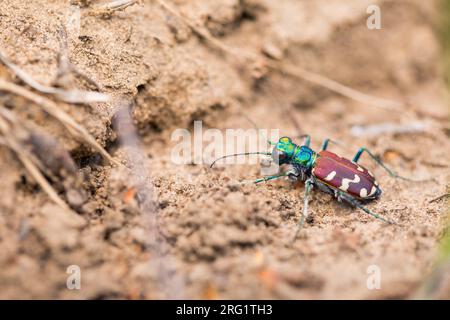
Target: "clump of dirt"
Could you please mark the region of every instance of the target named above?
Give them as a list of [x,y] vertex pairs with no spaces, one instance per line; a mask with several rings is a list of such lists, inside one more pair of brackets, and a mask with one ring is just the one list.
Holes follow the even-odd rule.
[[[173,8],[237,52],[247,52],[324,75],[353,88],[402,102],[401,110],[385,110],[353,101],[317,85],[281,74],[260,65],[243,64],[195,33],[184,21],[153,1],[143,1],[123,10],[100,14],[96,8],[107,1],[32,1],[4,0],[0,12],[0,51],[42,84],[106,92],[114,98],[110,102],[79,105],[57,102],[59,107],[85,127],[115,158],[129,167],[111,165],[28,100],[1,92],[0,104],[25,122],[32,122],[72,156],[77,172],[46,176],[73,211],[56,207],[10,151],[0,145],[0,189],[3,195],[0,205],[0,298],[256,298],[260,299],[339,298],[411,298],[434,265],[446,208],[445,200],[430,201],[447,192],[450,154],[448,115],[438,41],[433,30],[438,8],[434,1],[308,1],[288,0],[281,2],[263,0],[167,1]],[[366,146],[402,175],[420,178],[435,177],[431,182],[413,183],[393,179],[366,157],[362,161],[377,177],[383,190],[382,199],[369,205],[370,209],[402,225],[388,226],[315,190],[311,198],[309,218],[297,241],[292,241],[303,205],[304,186],[283,180],[244,186],[239,181],[259,177],[259,166],[241,165],[175,165],[170,158],[175,143],[170,136],[176,128],[192,129],[193,120],[202,120],[205,128],[252,128],[244,113],[262,128],[279,128],[283,135],[294,137],[307,132],[313,137],[313,148],[318,149],[322,140],[329,137],[343,142],[346,147],[332,146],[333,150],[351,158],[360,146]],[[352,127],[391,123],[406,125],[419,121],[424,128],[413,132],[352,135]],[[138,130],[139,142],[132,146],[121,143],[122,130],[113,125],[120,107],[126,106]],[[70,63],[81,73],[70,76],[68,82],[59,81],[62,27],[66,30]],[[382,30],[368,30],[366,9],[371,3],[381,6]],[[81,269],[81,290],[69,290],[66,285],[68,266],[75,265]],[[381,271],[381,289],[369,291],[367,283],[372,265]],[[0,64],[0,77],[23,85],[9,69]]]

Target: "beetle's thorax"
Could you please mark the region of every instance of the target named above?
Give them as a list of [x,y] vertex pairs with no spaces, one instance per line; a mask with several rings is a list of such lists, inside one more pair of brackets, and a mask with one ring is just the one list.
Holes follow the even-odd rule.
[[312,167],[317,157],[317,153],[315,152],[310,148],[306,146],[296,146],[293,157],[291,161],[292,165],[298,165],[306,169],[308,169]]

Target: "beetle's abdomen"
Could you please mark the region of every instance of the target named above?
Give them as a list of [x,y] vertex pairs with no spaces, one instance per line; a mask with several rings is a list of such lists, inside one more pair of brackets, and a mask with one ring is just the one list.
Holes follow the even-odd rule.
[[340,157],[333,153],[328,151],[321,151],[318,158],[315,163],[312,173],[316,178],[328,185],[350,194],[361,199],[373,199],[379,197],[381,191],[378,186],[378,184],[373,175],[365,168],[347,159]]

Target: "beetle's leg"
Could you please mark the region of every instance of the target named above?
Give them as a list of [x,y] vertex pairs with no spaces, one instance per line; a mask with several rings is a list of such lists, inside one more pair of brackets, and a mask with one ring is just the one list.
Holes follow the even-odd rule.
[[309,195],[313,185],[313,181],[311,179],[307,179],[305,182],[305,188],[304,203],[302,213],[295,235],[293,239],[293,241],[295,241],[297,237],[303,226],[304,222],[308,215]]
[[305,138],[303,139],[305,139],[303,145],[309,147],[310,145],[311,139],[310,135],[306,134],[301,135],[295,137],[299,139]]
[[257,184],[258,183],[272,180],[277,179],[286,176],[290,175],[289,174],[289,172],[285,172],[277,175],[273,175],[260,178],[253,181],[253,183]]
[[408,181],[421,182],[430,180],[432,179],[428,179],[418,180],[404,177],[399,175],[395,172],[390,169],[377,157],[370,152],[367,148],[363,147],[361,147],[355,155],[353,159],[353,162],[357,163],[361,156],[363,152],[366,152],[374,161],[388,172],[391,177],[397,178]]
[[389,224],[393,224],[398,225],[398,223],[389,220],[384,218],[373,212],[360,203],[360,202],[353,197],[347,194],[340,192],[339,194],[339,198],[345,201],[351,205],[358,208],[362,210],[373,217],[382,221]]
[[330,141],[330,139],[328,138],[324,140],[321,147],[321,150],[324,151],[326,150]]
[[323,151],[327,150],[328,146],[330,142],[338,145],[343,147],[344,146],[341,142],[333,140],[332,140],[329,138],[328,138],[324,140],[322,144],[321,149]]

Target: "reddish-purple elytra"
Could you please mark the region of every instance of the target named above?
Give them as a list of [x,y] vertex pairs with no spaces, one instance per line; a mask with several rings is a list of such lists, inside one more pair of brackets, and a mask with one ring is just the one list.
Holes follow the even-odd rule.
[[328,151],[320,151],[316,160],[313,166],[312,173],[315,177],[328,186],[342,191],[362,200],[369,200],[378,198],[381,193],[378,183],[371,172],[364,167],[347,159]]

